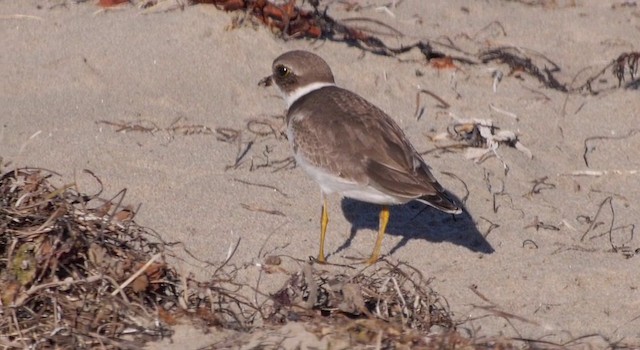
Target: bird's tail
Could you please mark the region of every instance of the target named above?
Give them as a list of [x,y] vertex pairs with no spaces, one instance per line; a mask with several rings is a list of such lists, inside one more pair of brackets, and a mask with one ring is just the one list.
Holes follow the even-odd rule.
[[458,214],[462,213],[462,209],[451,199],[443,192],[438,193],[433,195],[426,195],[422,197],[415,199],[426,204],[444,212],[452,214]]

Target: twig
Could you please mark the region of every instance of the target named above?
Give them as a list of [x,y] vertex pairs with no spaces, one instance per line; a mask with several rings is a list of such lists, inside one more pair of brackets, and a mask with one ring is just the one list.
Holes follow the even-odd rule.
[[245,209],[250,211],[266,213],[268,214],[282,216],[286,216],[284,213],[278,210],[269,210],[252,206],[242,203],[241,202],[241,206]]
[[34,294],[41,290],[47,289],[53,287],[63,286],[67,286],[86,283],[89,284],[103,279],[103,276],[97,275],[93,275],[81,280],[65,280],[37,285],[32,286],[26,293],[29,297]]
[[154,255],[149,260],[146,264],[145,264],[132,275],[116,289],[110,294],[113,296],[117,295],[122,290],[126,287],[138,277],[142,274],[145,273],[146,269],[149,267],[157,260],[162,256],[162,253],[158,253]]
[[42,21],[45,20],[41,17],[32,15],[14,14],[12,15],[0,15],[0,19],[8,19],[6,20],[13,19],[26,19]]
[[444,109],[448,109],[451,105],[445,101],[445,100],[438,96],[434,93],[428,90],[424,89],[419,89],[417,93],[416,94],[416,108],[414,114],[417,120],[420,120],[424,108],[420,108],[420,98],[421,94],[425,94],[430,96],[440,103],[441,104],[435,105],[438,107]]
[[608,170],[577,170],[567,173],[559,173],[558,176],[589,176],[598,177],[608,175],[636,175],[640,174],[640,170],[634,169],[629,170],[613,169]]
[[586,166],[589,167],[589,163],[587,157],[588,151],[592,150],[589,146],[589,141],[610,140],[618,140],[625,139],[631,137],[640,132],[640,129],[631,129],[626,135],[618,136],[595,136],[589,137],[584,140],[584,149],[583,158]]
[[499,113],[507,116],[512,118],[517,121],[519,120],[519,118],[515,113],[509,112],[507,111],[494,106],[491,102],[489,105],[489,106],[491,109]]
[[609,232],[611,232],[613,228],[614,223],[615,213],[613,208],[612,201],[613,197],[609,196],[603,200],[599,206],[597,211],[588,228],[584,233],[579,241],[583,242],[588,233],[595,227],[598,222],[598,218],[604,206],[607,202],[609,203],[612,215],[612,217]]
[[256,183],[251,182],[244,180],[236,178],[233,179],[233,180],[240,183],[252,186],[254,186],[266,188],[273,190],[286,198],[290,197],[285,193],[276,187],[271,185]]
[[235,254],[236,253],[240,243],[241,239],[239,236],[237,240],[235,244],[236,245],[230,246],[228,251],[227,256],[221,265],[217,268],[216,269],[212,275],[215,276],[225,267]]

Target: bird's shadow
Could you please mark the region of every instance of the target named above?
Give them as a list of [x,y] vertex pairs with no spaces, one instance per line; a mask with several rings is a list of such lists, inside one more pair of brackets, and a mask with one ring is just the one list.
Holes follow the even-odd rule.
[[[489,254],[493,253],[494,249],[481,233],[477,229],[471,214],[463,206],[463,213],[457,215],[447,214],[420,202],[413,201],[402,205],[390,206],[390,217],[386,232],[390,235],[398,235],[403,237],[387,254],[392,254],[405,245],[412,239],[424,239],[431,242],[449,242],[466,248],[474,252]],[[371,229],[377,231],[379,226],[379,214],[381,209],[380,205],[371,204],[348,198],[343,198],[341,202],[342,211],[345,217],[351,224],[350,236],[334,253],[338,253],[350,246],[357,233],[360,229]],[[451,197],[457,199],[453,194],[447,193]]]

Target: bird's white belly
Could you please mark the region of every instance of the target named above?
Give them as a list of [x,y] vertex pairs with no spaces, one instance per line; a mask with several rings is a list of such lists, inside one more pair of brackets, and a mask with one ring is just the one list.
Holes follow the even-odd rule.
[[337,193],[343,196],[370,203],[385,205],[400,204],[407,203],[410,199],[393,196],[383,192],[366,184],[360,183],[347,179],[338,176],[330,173],[324,169],[315,166],[311,164],[303,157],[296,153],[295,157],[297,164],[314,180],[320,185],[322,191],[327,194],[333,193]]

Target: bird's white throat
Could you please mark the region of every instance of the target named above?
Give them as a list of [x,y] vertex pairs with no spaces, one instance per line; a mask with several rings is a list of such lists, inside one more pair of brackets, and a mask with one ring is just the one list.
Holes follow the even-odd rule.
[[332,83],[322,82],[315,82],[300,87],[294,90],[289,93],[282,91],[284,100],[287,105],[287,110],[301,97],[313,91],[324,87],[331,86],[336,86]]

